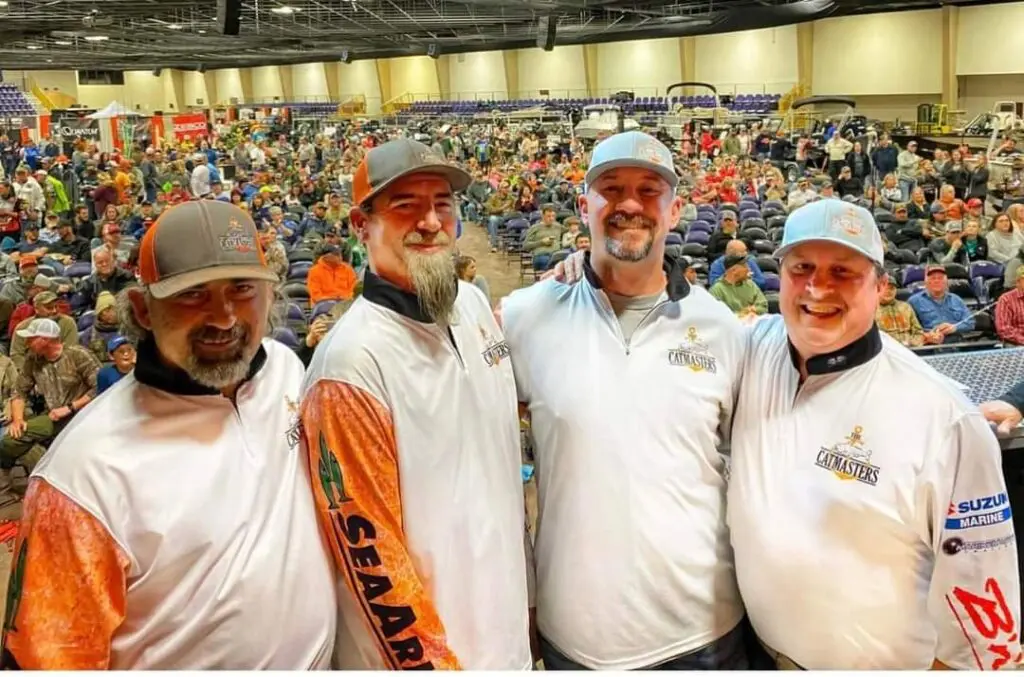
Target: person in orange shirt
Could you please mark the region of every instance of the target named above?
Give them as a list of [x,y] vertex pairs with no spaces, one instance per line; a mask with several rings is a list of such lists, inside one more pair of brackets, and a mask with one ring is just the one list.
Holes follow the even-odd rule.
[[310,297],[310,303],[314,305],[320,301],[329,300],[349,300],[353,298],[357,280],[357,276],[353,268],[343,259],[341,249],[333,244],[324,247],[318,260],[310,269],[307,278],[307,285]]
[[127,161],[122,161],[118,167],[114,180],[118,195],[118,204],[130,204],[132,200],[132,190],[130,170],[130,163]]

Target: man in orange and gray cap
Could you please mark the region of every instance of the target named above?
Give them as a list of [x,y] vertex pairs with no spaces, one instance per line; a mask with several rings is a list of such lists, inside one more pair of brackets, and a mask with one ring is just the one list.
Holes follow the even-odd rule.
[[368,151],[353,177],[352,227],[368,250],[369,267],[361,295],[318,346],[306,376],[301,411],[303,438],[318,515],[343,583],[339,591],[338,668],[526,670],[532,663],[528,629],[528,575],[517,406],[508,349],[485,296],[473,285],[457,280],[452,256],[458,217],[455,193],[467,187],[470,177],[419,142],[399,138]]
[[[337,612],[329,556],[323,547],[298,446],[297,402],[304,369],[287,347],[266,338],[276,275],[267,268],[252,218],[238,207],[218,201],[196,201],[166,210],[146,234],[140,246],[141,286],[126,292],[131,305],[121,311],[139,341],[136,367],[83,412],[55,442],[30,479],[8,595],[2,660],[9,667],[48,669],[307,669],[330,667]],[[57,324],[44,318],[51,344],[59,347]],[[23,428],[17,406],[12,427]],[[76,411],[84,404],[81,398],[69,402]]]

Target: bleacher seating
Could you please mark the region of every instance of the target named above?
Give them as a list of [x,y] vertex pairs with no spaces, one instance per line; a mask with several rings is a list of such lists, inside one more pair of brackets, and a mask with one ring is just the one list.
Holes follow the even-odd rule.
[[[589,98],[541,98],[506,100],[416,101],[403,110],[401,115],[437,116],[442,115],[469,116],[496,111],[507,113],[538,107],[565,112],[593,105],[614,103],[610,97],[593,97]],[[654,114],[671,112],[678,104],[688,108],[710,108],[714,106],[714,97],[710,95],[694,96],[644,96],[624,105],[625,112],[630,115],[639,113]],[[780,94],[742,94],[720,104],[724,107],[738,113],[765,114],[778,110]]]
[[4,83],[0,82],[0,117],[23,116],[31,116],[36,114],[36,110],[30,101],[22,91],[18,89],[14,83]]

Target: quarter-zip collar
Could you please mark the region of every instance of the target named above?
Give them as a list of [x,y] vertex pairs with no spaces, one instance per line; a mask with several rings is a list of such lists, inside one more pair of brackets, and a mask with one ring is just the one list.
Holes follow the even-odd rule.
[[417,295],[401,288],[375,274],[367,268],[364,275],[363,290],[362,296],[371,302],[388,309],[417,322],[433,325],[433,321],[422,309]]
[[[187,396],[220,395],[220,390],[203,385],[195,381],[182,369],[169,366],[160,358],[155,341],[150,336],[139,343],[134,375],[139,382],[154,388],[174,394]],[[249,370],[242,383],[252,380],[264,366],[267,360],[267,352],[261,344],[250,365]]]
[[[690,291],[690,286],[684,275],[684,269],[676,258],[666,254],[663,263],[663,270],[667,278],[666,291],[670,301],[678,301],[686,297]],[[585,254],[583,270],[585,278],[594,289],[602,289],[602,282],[592,267],[591,262],[591,254],[588,250]]]
[[[870,330],[862,336],[844,347],[830,353],[815,356],[807,360],[806,367],[808,375],[821,375],[837,373],[863,365],[880,353],[882,349],[882,340],[877,324],[873,324]],[[799,372],[800,357],[795,347],[790,340],[789,346],[790,357],[793,365]]]

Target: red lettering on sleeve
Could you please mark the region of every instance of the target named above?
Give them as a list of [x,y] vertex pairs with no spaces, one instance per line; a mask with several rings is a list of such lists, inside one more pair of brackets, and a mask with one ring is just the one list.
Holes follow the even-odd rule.
[[[988,669],[997,670],[1011,662],[1020,663],[1022,656],[1015,620],[997,580],[989,577],[985,583],[985,595],[979,595],[957,586],[951,592],[965,612],[974,630],[988,641],[988,657],[992,659]],[[967,636],[967,629],[961,621],[961,626]]]

